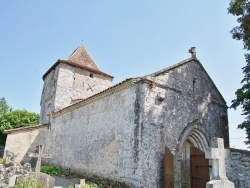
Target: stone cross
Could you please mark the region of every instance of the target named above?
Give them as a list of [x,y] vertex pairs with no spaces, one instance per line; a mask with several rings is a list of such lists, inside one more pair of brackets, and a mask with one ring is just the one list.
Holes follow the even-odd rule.
[[211,141],[211,145],[212,147],[208,149],[207,150],[205,153],[206,158],[212,160],[212,176],[210,181],[206,183],[206,188],[235,188],[234,183],[228,180],[226,175],[225,160],[226,155],[225,153],[224,144],[224,140],[221,138],[212,138]]
[[211,143],[212,148],[207,149],[206,154],[206,158],[212,160],[212,179],[217,180],[223,179],[227,179],[226,174],[225,161],[225,157],[224,140],[221,138],[212,138]]
[[37,158],[36,166],[35,168],[35,172],[40,172],[41,164],[41,159],[44,158],[52,158],[52,155],[50,154],[42,154],[44,149],[44,145],[39,145],[37,146],[38,150],[38,153],[28,153],[28,156],[31,158]]
[[189,53],[191,53],[192,57],[192,58],[196,58],[196,47],[191,47],[191,50],[190,48]]

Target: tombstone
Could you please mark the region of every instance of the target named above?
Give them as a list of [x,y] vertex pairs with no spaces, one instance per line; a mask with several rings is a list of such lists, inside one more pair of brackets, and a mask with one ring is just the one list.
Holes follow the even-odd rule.
[[55,180],[53,177],[47,174],[39,172],[34,172],[30,173],[30,175],[34,175],[35,178],[37,182],[41,184],[42,186],[42,188],[54,188]]
[[52,158],[52,155],[50,154],[42,154],[42,153],[44,149],[44,145],[39,145],[37,146],[38,150],[38,153],[28,153],[28,157],[33,158],[37,158],[36,166],[35,168],[35,172],[40,172],[41,164],[41,159],[44,158]]
[[80,188],[85,187],[86,183],[85,185],[85,179],[80,179],[80,184],[75,184],[75,188]]
[[55,183],[55,179],[52,177],[44,173],[41,173],[40,170],[41,166],[41,162],[42,158],[52,158],[52,155],[50,154],[42,154],[44,149],[44,145],[37,145],[38,153],[28,153],[28,156],[31,158],[37,158],[37,160],[35,168],[35,172],[30,173],[30,174],[35,176],[35,180],[36,179],[38,183],[41,183],[43,188],[53,188]]
[[210,177],[210,181],[206,184],[206,188],[235,188],[234,183],[233,183],[227,179],[226,173],[225,162],[225,157],[224,140],[221,138],[212,138],[211,141],[211,148],[208,148],[206,152],[205,153],[206,158],[211,160],[212,164],[212,172]]
[[18,176],[16,175],[12,175],[14,176],[9,177],[9,187],[14,187],[16,182],[16,180]]

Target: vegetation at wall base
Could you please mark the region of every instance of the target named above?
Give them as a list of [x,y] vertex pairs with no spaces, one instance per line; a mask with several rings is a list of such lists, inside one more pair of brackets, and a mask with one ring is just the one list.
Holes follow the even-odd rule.
[[17,181],[14,188],[42,188],[42,184],[37,182],[37,181],[34,175],[28,175],[30,176],[26,179],[21,179],[23,178],[17,179]]
[[4,164],[5,162],[5,158],[0,158],[0,164]]
[[41,169],[40,171],[47,174],[51,176],[57,176],[61,174],[60,168],[55,166],[49,165],[43,165],[42,164]]

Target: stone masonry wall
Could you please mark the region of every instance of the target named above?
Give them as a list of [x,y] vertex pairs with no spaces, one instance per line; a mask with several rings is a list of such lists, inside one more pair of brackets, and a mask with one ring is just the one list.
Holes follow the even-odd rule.
[[[143,161],[143,177],[151,180],[146,182],[155,187],[161,186],[163,182],[163,158],[166,146],[171,150],[174,155],[181,153],[179,145],[181,135],[186,127],[191,124],[195,124],[201,127],[205,132],[209,138],[214,137],[224,138],[226,147],[229,145],[228,138],[227,109],[224,101],[215,89],[211,82],[197,62],[192,62],[159,75],[148,76],[147,79],[154,81],[150,84],[145,84],[144,88],[146,93],[145,104],[145,113],[142,118],[143,120],[139,130],[142,142],[140,156],[144,156],[148,159]],[[182,156],[176,156],[175,178],[176,182],[175,187],[181,187],[180,164],[181,160],[179,158]],[[193,81],[195,77],[195,84]],[[155,177],[152,179],[149,177]]]
[[56,93],[56,89],[58,73],[59,69],[57,68],[56,68],[53,70],[45,77],[44,82],[43,90],[42,92],[40,106],[41,106],[40,117],[39,123],[41,124],[45,123],[49,123],[49,119],[48,115],[49,113],[54,111],[55,108],[54,103],[55,98],[54,97]]
[[106,89],[112,85],[112,78],[108,77],[85,70],[79,68],[73,67],[62,63],[58,65],[59,71],[59,72],[57,80],[57,89],[55,99],[55,110],[61,109],[73,103],[71,102],[77,99],[84,99],[89,97]]
[[89,176],[96,175],[100,177],[116,180],[127,183],[132,187],[140,187],[143,168],[138,164],[139,152],[139,144],[140,134],[138,126],[140,115],[143,107],[140,103],[143,96],[138,94],[141,85],[131,87],[119,92],[92,102],[84,104],[69,112],[64,112],[55,116],[51,123],[50,136],[46,145],[46,153],[50,153],[54,156],[50,162],[69,171]]
[[230,148],[229,152],[228,157],[226,160],[226,166],[227,176],[230,181],[234,182],[236,188],[249,188],[250,186],[250,151],[242,150],[241,150]]
[[13,132],[8,134],[5,147],[5,151],[16,152],[18,152],[19,155],[15,158],[15,162],[20,163],[30,162],[30,158],[27,158],[27,152],[31,152],[34,153],[37,145],[44,144],[46,137],[47,139],[48,133],[48,128],[47,126],[43,126],[43,127],[32,129],[25,130],[21,131],[21,130],[17,132]]
[[44,82],[44,87],[41,98],[41,104],[40,123],[48,123],[49,119],[48,114],[50,113],[68,106],[72,104],[74,100],[88,98],[88,97],[106,89],[112,85],[112,78],[108,77],[85,70],[78,68],[61,63],[45,77]]
[[[180,139],[185,128],[192,124],[204,130],[209,142],[211,137],[219,137],[224,138],[226,148],[229,144],[228,133],[227,110],[226,104],[222,97],[200,65],[194,61],[159,74],[152,74],[141,81],[124,89],[122,86],[118,86],[114,89],[108,90],[109,95],[99,95],[92,100],[91,98],[55,114],[51,120],[51,128],[48,130],[47,137],[44,137],[45,143],[45,153],[50,153],[54,157],[48,161],[69,171],[90,176],[95,175],[124,182],[133,187],[161,187],[163,183],[163,157],[166,145],[175,156],[175,177],[176,181],[175,187],[181,187],[180,166],[181,156],[178,156],[180,152]],[[76,76],[77,71],[70,67],[67,68],[63,67],[63,71],[58,77],[58,84],[57,96],[62,98],[56,100],[55,104],[62,105],[68,105],[71,99],[66,96],[80,96],[84,90],[73,90],[74,78],[79,77],[84,78],[83,82],[79,81],[76,88],[80,88],[81,84],[85,90],[86,82],[94,85],[94,78],[89,78],[90,82],[80,74]]]

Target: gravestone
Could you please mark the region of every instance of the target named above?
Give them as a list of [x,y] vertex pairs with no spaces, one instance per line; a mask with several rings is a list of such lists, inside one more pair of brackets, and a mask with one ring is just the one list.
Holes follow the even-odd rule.
[[31,171],[31,166],[29,163],[25,163],[23,166],[20,164],[15,162],[15,158],[19,155],[18,154],[17,152],[13,152],[6,150],[5,153],[5,157],[6,161],[1,164],[0,165],[0,188],[3,188],[12,187],[15,185],[17,177],[18,178],[27,178],[28,175]]
[[55,180],[53,177],[47,174],[39,172],[31,172],[30,175],[33,175],[35,177],[36,181],[42,185],[42,188],[54,188]]
[[225,157],[224,140],[221,138],[212,138],[211,141],[211,148],[208,148],[206,152],[205,153],[206,158],[211,160],[212,164],[212,172],[210,178],[211,180],[206,184],[206,188],[235,188],[234,183],[233,183],[227,179],[226,173],[225,162]]
[[30,173],[30,174],[35,176],[36,181],[39,183],[41,183],[43,188],[53,188],[55,183],[55,179],[47,174],[43,173],[40,172],[41,164],[41,160],[44,158],[52,158],[52,155],[50,154],[43,154],[44,146],[44,145],[37,145],[38,153],[28,153],[28,156],[31,158],[37,158],[37,160],[35,168],[35,172]]
[[85,179],[80,179],[80,184],[75,184],[75,188],[81,188],[85,186],[86,184],[85,183]]
[[41,164],[42,157],[43,158],[52,158],[52,155],[50,154],[42,154],[44,149],[44,145],[39,145],[37,146],[38,152],[39,153],[28,153],[28,156],[31,158],[37,158],[37,160],[35,168],[35,172],[40,172]]

